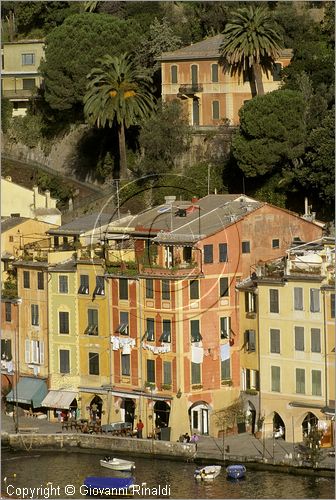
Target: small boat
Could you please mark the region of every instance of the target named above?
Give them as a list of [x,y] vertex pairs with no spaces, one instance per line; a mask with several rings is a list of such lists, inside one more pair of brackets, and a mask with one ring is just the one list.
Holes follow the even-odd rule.
[[240,464],[235,464],[237,465],[231,465],[226,468],[227,476],[232,479],[239,479],[245,477],[246,472],[246,468],[245,466]]
[[136,468],[135,467],[135,463],[132,461],[125,460],[117,458],[112,458],[108,456],[107,456],[102,460],[100,460],[100,465],[107,468],[118,471],[131,471]]
[[216,478],[220,473],[221,469],[221,466],[215,465],[209,465],[211,466],[206,466],[195,470],[194,474],[194,478],[197,480],[212,480]]
[[83,486],[85,487],[81,487],[81,494],[85,494],[90,497],[109,498],[123,498],[125,497],[134,496],[134,492],[132,487],[134,484],[134,479],[131,477],[126,478],[106,477],[100,477],[90,476],[84,479]]

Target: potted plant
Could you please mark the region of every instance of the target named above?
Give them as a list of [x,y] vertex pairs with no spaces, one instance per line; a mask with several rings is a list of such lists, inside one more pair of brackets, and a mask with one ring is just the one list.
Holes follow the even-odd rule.
[[264,417],[260,416],[259,417],[256,423],[257,425],[257,431],[255,433],[255,437],[258,439],[260,439],[262,435],[262,430],[264,419]]

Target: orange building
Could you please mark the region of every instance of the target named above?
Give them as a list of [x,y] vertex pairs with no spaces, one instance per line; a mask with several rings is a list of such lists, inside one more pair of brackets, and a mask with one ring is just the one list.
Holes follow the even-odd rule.
[[[239,81],[237,76],[231,77],[219,64],[219,49],[224,35],[220,34],[175,51],[163,53],[159,59],[161,63],[162,81],[162,101],[167,101],[178,98],[182,100],[184,108],[189,118],[190,125],[197,126],[219,126],[225,118],[229,120],[230,125],[237,125],[239,121],[238,113],[245,101],[252,98],[250,83],[246,81]],[[278,89],[281,81],[280,74],[281,69],[289,64],[292,54],[290,48],[282,51],[280,58],[276,61],[274,72],[270,75],[263,74],[263,81],[265,93]]]
[[294,237],[303,241],[319,238],[322,233],[321,224],[303,219],[297,215],[266,203],[261,203],[244,195],[211,195],[195,202],[177,202],[174,197],[167,197],[167,203],[134,217],[130,224],[135,229],[130,235],[134,242],[138,272],[124,264],[110,272],[113,344],[112,351],[114,371],[113,390],[115,402],[123,412],[122,417],[131,422],[138,416],[144,421],[146,434],[151,435],[155,428],[171,427],[171,439],[176,440],[182,432],[195,431],[204,434],[216,434],[216,424],[210,417],[215,411],[226,407],[240,394],[240,368],[239,307],[238,294],[235,289],[237,279],[251,274],[251,267],[259,261],[284,255]]

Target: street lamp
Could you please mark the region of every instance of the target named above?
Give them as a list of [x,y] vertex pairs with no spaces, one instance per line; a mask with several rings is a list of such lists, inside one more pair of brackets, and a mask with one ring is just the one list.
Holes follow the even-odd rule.
[[[14,348],[15,350],[15,391],[14,391],[16,403],[15,406],[15,413],[13,410],[13,415],[15,427],[15,433],[18,433],[19,425],[18,399],[18,394],[19,372],[19,365],[20,367],[19,358],[20,351],[19,346],[20,341],[19,336],[20,329],[19,328],[19,307],[17,307],[16,323],[15,328]],[[21,298],[11,300],[13,305],[18,306],[23,303]]]

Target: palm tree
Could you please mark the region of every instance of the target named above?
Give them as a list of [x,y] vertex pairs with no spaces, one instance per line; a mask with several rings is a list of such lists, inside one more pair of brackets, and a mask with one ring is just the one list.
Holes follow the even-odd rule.
[[229,72],[232,76],[238,75],[238,79],[242,76],[250,81],[252,96],[265,94],[262,81],[262,72],[268,74],[272,68],[275,60],[279,57],[282,46],[282,38],[276,30],[276,26],[272,21],[264,7],[255,7],[249,6],[238,9],[233,13],[232,18],[225,27],[223,34],[223,41],[220,47],[220,62]]
[[145,75],[133,64],[128,55],[124,54],[117,57],[106,55],[97,61],[99,66],[93,69],[87,76],[89,81],[84,99],[84,113],[89,123],[95,124],[99,127],[112,126],[116,122],[118,130],[120,166],[119,178],[127,178],[127,168],[125,134],[125,129],[149,116],[154,106],[154,100],[150,86],[152,82],[151,78]]

